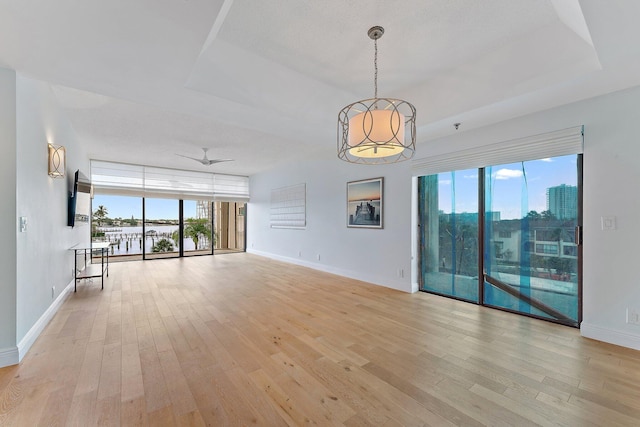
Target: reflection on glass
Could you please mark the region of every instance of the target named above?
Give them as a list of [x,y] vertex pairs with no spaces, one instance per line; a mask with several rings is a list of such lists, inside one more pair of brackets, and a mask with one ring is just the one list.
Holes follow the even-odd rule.
[[455,297],[476,302],[478,302],[478,175],[476,170],[467,170],[420,177],[420,209],[421,237],[422,290]]
[[573,324],[578,320],[578,249],[574,236],[578,218],[577,155],[487,167],[485,171],[485,241],[484,268],[488,278],[483,292],[486,304]]
[[144,224],[145,226],[143,239],[146,259],[159,258],[166,258],[179,256],[179,247],[177,243],[179,234],[179,201],[168,199],[157,199],[145,198]]

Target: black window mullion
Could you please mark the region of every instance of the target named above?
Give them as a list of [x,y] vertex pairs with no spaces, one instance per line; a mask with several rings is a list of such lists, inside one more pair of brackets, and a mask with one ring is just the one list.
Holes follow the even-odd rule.
[[146,224],[145,226],[146,220],[146,215],[145,208],[146,204],[145,201],[145,197],[142,197],[142,246],[141,244],[142,250],[142,259],[146,261]]
[[484,305],[484,261],[485,239],[485,169],[481,167],[478,171],[478,305]]
[[184,249],[183,245],[184,241],[184,215],[183,210],[184,206],[183,199],[180,199],[179,202],[179,240],[178,244],[179,252],[179,257],[184,257]]

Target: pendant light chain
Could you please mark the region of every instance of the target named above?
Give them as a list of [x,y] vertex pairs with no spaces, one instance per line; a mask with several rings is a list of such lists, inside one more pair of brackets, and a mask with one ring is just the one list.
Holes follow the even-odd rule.
[[377,39],[378,38],[374,39],[374,50],[375,48],[374,59],[374,98],[378,98],[378,86],[377,84],[378,70],[377,60],[378,54]]

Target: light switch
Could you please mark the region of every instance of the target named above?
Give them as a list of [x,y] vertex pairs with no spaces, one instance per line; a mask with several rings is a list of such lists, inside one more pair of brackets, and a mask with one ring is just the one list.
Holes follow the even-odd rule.
[[22,217],[19,218],[19,224],[20,232],[26,232],[27,230],[27,217],[22,216]]
[[604,231],[616,230],[616,217],[614,216],[602,216],[601,219],[601,226]]

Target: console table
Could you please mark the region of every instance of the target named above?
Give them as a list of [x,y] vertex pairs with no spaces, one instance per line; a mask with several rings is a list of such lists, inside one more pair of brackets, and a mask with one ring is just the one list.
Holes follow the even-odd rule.
[[[77,284],[78,280],[101,277],[101,288],[104,289],[104,275],[108,277],[109,257],[109,252],[110,242],[96,242],[87,247],[77,245],[69,249],[74,251],[74,292],[77,292]],[[100,263],[93,263],[93,254],[99,254],[101,260]]]

